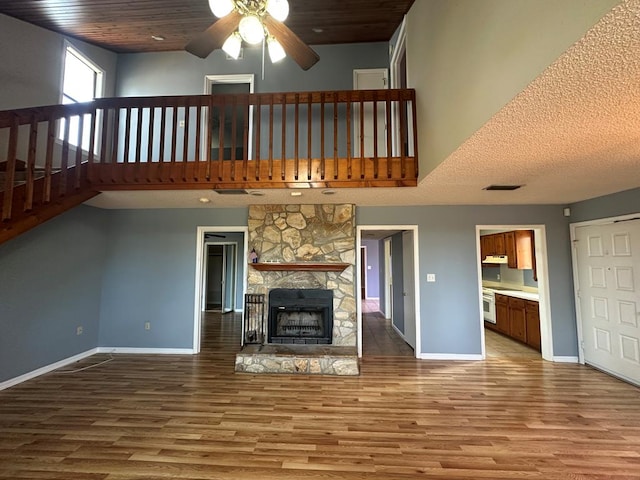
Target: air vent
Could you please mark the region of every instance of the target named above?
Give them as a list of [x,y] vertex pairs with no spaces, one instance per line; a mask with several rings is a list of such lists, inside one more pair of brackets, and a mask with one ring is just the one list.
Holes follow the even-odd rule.
[[242,189],[228,189],[224,190],[214,190],[217,194],[224,195],[247,195],[248,193],[246,190]]
[[522,187],[522,185],[491,185],[486,187],[482,190],[495,191],[509,191],[516,190]]

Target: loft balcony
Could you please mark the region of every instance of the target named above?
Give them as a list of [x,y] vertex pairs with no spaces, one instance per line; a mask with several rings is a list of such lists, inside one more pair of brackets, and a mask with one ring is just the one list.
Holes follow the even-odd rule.
[[410,89],[372,90],[122,98],[99,99],[90,103],[30,108],[0,112],[0,203],[2,218],[1,242],[103,191],[110,190],[181,189],[258,189],[308,187],[313,188],[338,188],[411,187],[417,185],[418,170],[415,90]]

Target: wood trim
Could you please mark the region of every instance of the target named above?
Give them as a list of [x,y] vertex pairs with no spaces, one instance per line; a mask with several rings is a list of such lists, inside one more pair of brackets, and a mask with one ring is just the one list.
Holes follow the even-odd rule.
[[249,266],[259,271],[314,271],[337,272],[341,272],[351,265],[347,263],[334,263],[322,262],[318,263],[312,262],[265,262],[263,263],[248,263]]

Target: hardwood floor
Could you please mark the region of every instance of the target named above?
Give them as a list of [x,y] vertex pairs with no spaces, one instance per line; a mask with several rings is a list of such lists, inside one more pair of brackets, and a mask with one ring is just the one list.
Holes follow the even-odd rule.
[[[129,479],[293,480],[302,478],[319,480],[500,479],[588,480],[640,478],[640,390],[587,367],[569,364],[554,364],[531,358],[493,358],[472,362],[419,361],[409,357],[364,356],[360,377],[299,376],[234,374],[233,364],[240,337],[240,318],[236,315],[206,314],[203,353],[197,356],[117,355],[110,362],[74,373],[53,372],[0,392],[0,479],[124,480]],[[110,359],[108,355],[96,355],[64,370],[78,369]]]
[[541,359],[541,353],[528,346],[506,336],[500,334],[489,329],[485,328],[485,350],[487,358],[512,358],[535,359]]

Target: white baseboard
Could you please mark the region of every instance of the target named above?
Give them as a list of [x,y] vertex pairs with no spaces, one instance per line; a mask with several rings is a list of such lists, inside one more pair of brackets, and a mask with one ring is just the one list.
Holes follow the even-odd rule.
[[98,353],[98,349],[94,348],[51,364],[37,369],[14,378],[0,383],[0,391],[9,388],[18,384],[37,377],[81,360]]
[[406,339],[403,333],[397,328],[395,324],[391,323],[391,325],[395,332],[406,342]]
[[553,362],[560,363],[579,363],[579,358],[576,356],[554,356],[553,358]]
[[106,353],[129,354],[151,354],[174,355],[191,355],[195,353],[193,349],[160,348],[147,348],[125,347],[99,347],[96,353]]
[[417,356],[417,358],[425,360],[444,360],[467,361],[475,361],[483,359],[481,354],[438,354],[422,353]]

